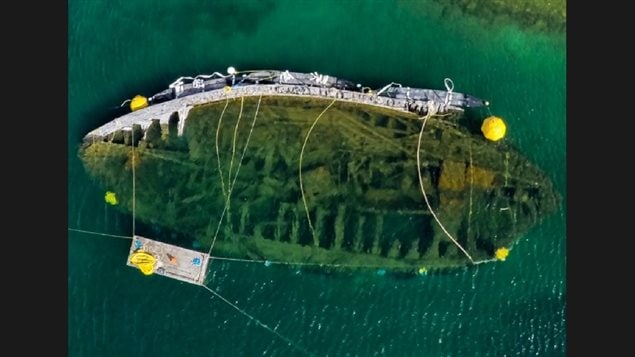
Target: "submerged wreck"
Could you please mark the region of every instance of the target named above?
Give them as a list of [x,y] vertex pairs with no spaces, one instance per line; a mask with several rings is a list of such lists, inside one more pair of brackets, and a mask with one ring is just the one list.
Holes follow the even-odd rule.
[[[452,82],[446,79],[445,90],[410,88],[394,83],[375,90],[331,76],[283,71],[238,72],[230,67],[228,73],[179,78],[165,90],[149,98],[137,96],[130,101],[130,112],[86,134],[79,154],[88,173],[116,198],[117,207],[140,222],[190,237],[200,251],[207,252],[212,259],[221,257],[317,265],[329,270],[374,267],[394,271],[422,272],[432,269],[463,266],[504,258],[509,248],[542,218],[558,209],[560,199],[546,174],[501,139],[505,129],[498,117],[481,126],[482,117],[470,118],[465,111],[488,105],[486,101],[454,91]],[[485,128],[498,118],[498,127]]]

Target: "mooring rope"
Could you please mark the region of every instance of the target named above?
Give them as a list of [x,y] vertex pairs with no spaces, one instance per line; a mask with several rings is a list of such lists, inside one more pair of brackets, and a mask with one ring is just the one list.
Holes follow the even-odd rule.
[[421,174],[420,155],[420,151],[422,136],[426,123],[429,118],[437,113],[438,109],[434,101],[427,101],[428,109],[426,115],[422,118],[423,122],[421,128],[418,139],[416,157],[417,155],[417,170],[420,187],[423,197],[428,208],[431,214],[442,230],[446,235],[468,258],[473,264],[475,262],[470,255],[447,230],[441,222],[433,210],[426,195]]
[[132,204],[132,236],[134,236],[136,231],[135,227],[136,215],[136,209],[135,205],[136,197],[136,192],[135,161],[134,138],[134,126],[133,124],[131,132],[132,142],[132,175],[133,179],[132,186],[133,191]]
[[228,300],[220,294],[207,286],[203,284],[199,286],[201,286],[207,290],[240,313],[256,323],[287,343],[291,347],[305,354],[310,356],[314,356],[314,354],[308,351],[287,337],[270,327]]
[[115,235],[111,234],[102,233],[91,231],[79,229],[71,228],[67,228],[67,230],[81,233],[97,235],[102,236],[118,238],[123,239],[132,239],[132,237],[130,236]]
[[234,262],[247,263],[255,263],[267,265],[277,265],[300,266],[317,266],[322,267],[345,268],[351,268],[384,269],[388,268],[384,265],[363,265],[327,263],[299,262],[294,262],[276,261],[252,259],[230,258],[224,257],[210,256],[210,259],[215,260]]
[[317,238],[310,216],[303,187],[302,172],[302,166],[303,154],[310,135],[319,120],[323,115],[336,101],[334,98],[333,101],[318,115],[309,129],[305,138],[301,150],[299,160],[299,181],[301,194],[309,226],[312,233],[313,238],[314,242],[317,242]]
[[470,178],[469,206],[468,219],[467,236],[469,240],[471,230],[472,219],[473,209],[473,197],[474,175],[474,170],[472,153],[471,140],[469,140],[469,147],[468,145],[469,150]]
[[219,173],[223,195],[226,198],[227,195],[226,192],[223,175],[221,166],[220,162],[219,145],[219,135],[223,117],[227,107],[229,103],[229,98],[227,97],[225,105],[222,111],[219,119],[215,137],[215,148]]
[[235,155],[235,151],[237,135],[238,128],[240,123],[243,111],[244,100],[244,96],[241,96],[241,103],[239,115],[234,129],[232,144],[232,154],[229,167],[228,178],[228,184],[231,180],[231,172],[233,165]]
[[230,192],[233,192],[233,189],[238,176],[238,173],[242,164],[249,142],[251,136],[255,125],[257,116],[259,111],[259,108],[261,103],[262,95],[260,95],[259,98],[253,121],[244,147],[239,160],[235,175],[231,184]]
[[[239,160],[235,175],[233,180],[231,180],[231,175],[229,176],[228,185],[228,191],[224,207],[215,232],[208,254],[210,256],[216,241],[225,215],[229,207],[232,192],[242,164],[250,139],[252,135],[253,131],[257,118],[262,97],[262,94],[259,99],[250,130],[247,137],[243,151]],[[242,102],[241,104],[241,114],[242,112]]]

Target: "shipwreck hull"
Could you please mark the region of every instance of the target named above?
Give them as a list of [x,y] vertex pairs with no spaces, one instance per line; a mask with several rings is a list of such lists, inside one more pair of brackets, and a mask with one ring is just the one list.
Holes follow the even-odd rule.
[[[175,112],[167,125],[156,120],[149,127],[133,126],[132,130],[117,130],[103,137],[86,141],[79,152],[87,171],[107,189],[117,194],[120,209],[127,214],[132,212],[134,164],[136,219],[187,235],[200,242],[204,251],[214,242],[213,256],[357,267],[374,267],[397,270],[411,270],[461,266],[493,259],[498,248],[509,247],[544,217],[557,209],[559,200],[547,175],[506,143],[487,141],[480,133],[467,130],[461,112],[428,119],[420,141],[420,159],[417,163],[417,148],[422,121],[416,114],[374,106],[317,98],[274,96],[244,96],[196,106],[182,119]],[[456,242],[451,240],[434,219],[423,197],[417,170],[421,172],[421,182],[433,211]],[[472,259],[459,249],[456,243],[465,249]]]

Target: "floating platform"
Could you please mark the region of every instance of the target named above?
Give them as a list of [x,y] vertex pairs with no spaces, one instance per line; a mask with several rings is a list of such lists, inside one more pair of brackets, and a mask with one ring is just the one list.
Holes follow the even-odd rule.
[[155,261],[152,273],[175,279],[197,285],[202,285],[206,277],[209,255],[204,253],[153,240],[145,237],[134,235],[127,261],[127,265],[136,268],[140,268],[131,262],[131,258],[135,252],[142,251],[149,253],[155,258]]

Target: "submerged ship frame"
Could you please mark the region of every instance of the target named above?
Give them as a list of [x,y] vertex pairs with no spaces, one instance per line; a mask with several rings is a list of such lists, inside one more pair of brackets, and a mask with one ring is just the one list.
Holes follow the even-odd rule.
[[[468,108],[486,107],[490,103],[477,97],[455,92],[452,80],[444,79],[445,90],[414,88],[392,82],[376,90],[328,75],[271,70],[238,72],[230,66],[226,75],[218,73],[179,78],[166,89],[148,98],[139,96],[129,100],[131,111],[91,131],[84,137],[83,158],[116,157],[110,169],[123,170],[118,178],[93,160],[87,166],[94,174],[113,178],[122,186],[131,166],[134,183],[135,145],[144,142],[139,151],[147,152],[157,147],[170,148],[170,143],[159,144],[162,139],[205,140],[210,125],[216,126],[216,143],[193,142],[192,148],[160,150],[164,160],[171,152],[195,165],[215,146],[219,171],[181,172],[185,181],[204,180],[207,192],[188,193],[177,200],[182,203],[181,212],[188,211],[190,202],[207,202],[203,211],[208,212],[220,197],[222,212],[209,252],[198,262],[223,258],[211,255],[255,124],[261,100],[283,111],[294,108],[297,118],[268,109],[275,121],[258,122],[253,140],[257,151],[248,153],[239,186],[241,191],[232,207],[237,212],[228,220],[229,230],[223,234],[255,237],[247,244],[220,240],[216,247],[230,256],[270,262],[298,253],[299,265],[342,267],[357,254],[367,266],[390,262],[395,270],[424,272],[429,268],[459,266],[476,262],[468,252],[477,253],[479,262],[505,258],[513,237],[524,232],[544,214],[553,211],[557,198],[546,175],[504,144],[494,144],[453,122],[434,120],[424,135],[427,118],[460,115]],[[389,229],[401,223],[416,234],[428,235],[426,239],[400,237],[393,231],[388,239],[381,238],[381,231]],[[302,161],[305,146],[320,117],[337,101],[331,115],[313,133],[315,143],[308,160]],[[218,150],[231,150],[226,191]],[[233,127],[233,135],[219,140],[222,117],[230,102],[241,107],[229,110],[223,125]],[[441,211],[458,240],[452,237],[435,215],[432,207]],[[256,112],[251,123],[240,121],[244,104]],[[171,191],[154,176],[152,190]],[[153,221],[160,221],[164,214],[158,205]],[[189,282],[202,284],[206,271]],[[124,143],[101,152],[99,146]],[[432,227],[430,215],[439,223],[440,230]],[[133,184],[131,211],[135,220]],[[215,179],[224,187],[211,189]],[[129,261],[134,254],[138,247],[131,246]],[[232,166],[235,155],[237,160],[233,179]],[[160,166],[150,164],[151,170],[161,170]],[[483,224],[471,227],[476,220],[483,220]],[[303,170],[308,187],[302,185]],[[449,237],[440,242],[442,233]],[[147,171],[152,177],[158,171]],[[429,202],[423,187],[431,196]],[[182,249],[169,244],[177,252]],[[151,190],[144,197],[153,197]],[[388,177],[393,182],[381,182]],[[92,145],[96,151],[87,152]]]

